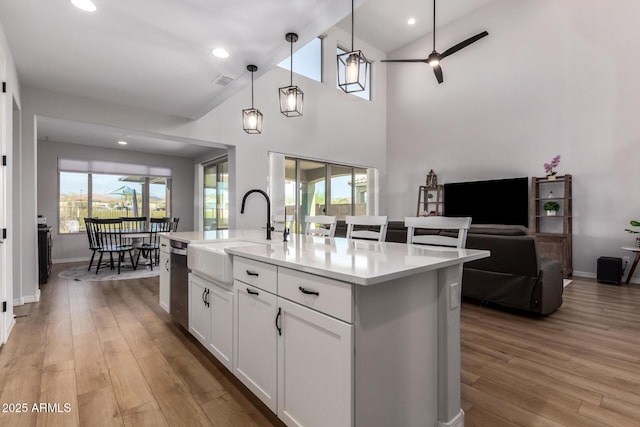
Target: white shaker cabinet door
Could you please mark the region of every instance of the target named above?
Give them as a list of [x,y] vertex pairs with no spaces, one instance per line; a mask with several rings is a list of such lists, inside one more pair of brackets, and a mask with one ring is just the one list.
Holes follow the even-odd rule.
[[210,287],[209,299],[211,312],[211,330],[210,341],[208,347],[209,351],[226,367],[232,371],[233,337],[233,292],[213,284]]
[[189,278],[189,331],[203,346],[208,346],[210,339],[210,331],[211,327],[210,310],[208,304],[209,299],[208,296],[209,288],[204,280],[190,273]]
[[234,353],[234,373],[243,383],[275,413],[277,409],[276,404],[277,333],[276,320],[278,313],[277,296],[263,290],[236,280],[234,284],[234,291],[236,302],[236,345]]
[[170,312],[170,255],[164,252],[160,252],[159,263],[160,274],[159,281],[159,303],[162,308],[168,313]]
[[280,325],[282,334],[278,336],[278,417],[290,426],[325,426],[340,427],[353,425],[353,387],[354,382],[353,363],[353,325],[344,322],[279,297],[278,302],[281,313]]

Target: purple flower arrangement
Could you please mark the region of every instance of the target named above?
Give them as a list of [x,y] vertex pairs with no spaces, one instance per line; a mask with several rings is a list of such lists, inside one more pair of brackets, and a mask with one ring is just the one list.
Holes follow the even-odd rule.
[[554,176],[558,173],[554,169],[558,167],[560,160],[561,156],[560,155],[556,155],[549,163],[544,163],[545,174],[546,172],[547,176]]

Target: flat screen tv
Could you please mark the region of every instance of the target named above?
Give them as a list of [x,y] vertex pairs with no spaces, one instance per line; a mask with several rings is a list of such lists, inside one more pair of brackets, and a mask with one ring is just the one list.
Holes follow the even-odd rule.
[[529,186],[528,177],[481,181],[450,183],[444,184],[444,215],[455,217],[472,217],[472,224],[500,224],[528,226],[529,203],[528,190]]

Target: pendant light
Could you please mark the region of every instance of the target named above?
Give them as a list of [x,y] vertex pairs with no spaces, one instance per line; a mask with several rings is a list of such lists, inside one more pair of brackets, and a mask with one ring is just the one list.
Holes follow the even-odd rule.
[[254,108],[254,91],[253,84],[254,80],[253,73],[257,71],[258,67],[254,65],[248,65],[247,70],[251,72],[251,109],[242,109],[243,123],[243,127],[246,132],[250,134],[260,134],[262,130],[262,125],[263,115],[258,109]]
[[290,69],[290,86],[279,88],[279,96],[281,113],[288,117],[302,116],[304,94],[299,87],[293,85],[292,81],[293,73],[293,43],[298,40],[298,35],[294,33],[287,33],[285,39],[291,44]]
[[343,54],[337,55],[338,79],[338,85],[344,92],[349,93],[363,91],[366,89],[366,82],[369,64],[361,50],[354,50],[354,0],[352,0],[352,7],[351,22],[352,26],[351,41],[351,52],[347,52]]

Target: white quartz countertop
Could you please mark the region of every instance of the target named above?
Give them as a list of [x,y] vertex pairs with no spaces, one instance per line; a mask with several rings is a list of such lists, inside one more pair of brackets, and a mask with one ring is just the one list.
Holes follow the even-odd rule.
[[[226,247],[225,252],[233,255],[247,258],[360,285],[371,285],[391,280],[487,257],[491,255],[489,251],[482,250],[433,247],[386,242],[377,242],[339,238],[327,238],[302,235],[291,235],[287,244],[275,238],[281,238],[281,233],[277,233],[272,241],[265,241],[263,233],[261,241],[270,243],[251,246]],[[234,236],[238,238],[251,238],[247,236]]]
[[[202,231],[190,231],[166,233],[165,236],[172,240],[180,241],[188,244],[197,243],[213,242],[220,240],[250,240],[259,242],[266,241],[266,230],[248,229],[246,230],[224,230]],[[277,238],[281,238],[281,232]],[[276,238],[276,233],[274,233],[274,238]]]

